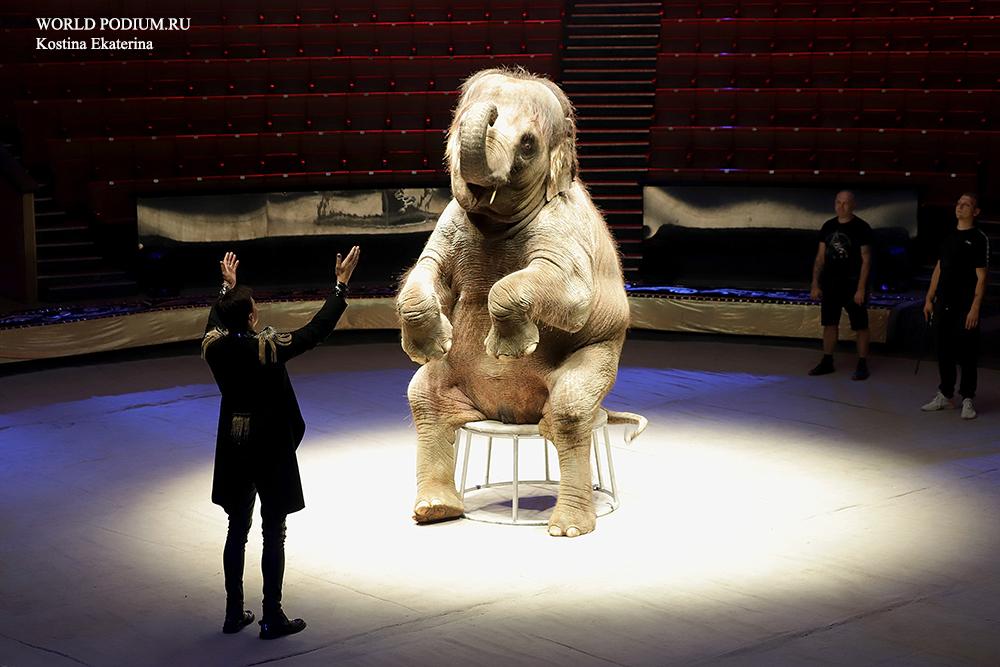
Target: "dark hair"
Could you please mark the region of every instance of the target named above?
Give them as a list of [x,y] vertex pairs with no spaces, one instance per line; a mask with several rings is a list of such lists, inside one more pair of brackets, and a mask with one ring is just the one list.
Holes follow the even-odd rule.
[[238,285],[217,300],[217,313],[225,329],[231,332],[243,332],[249,328],[249,318],[253,310],[252,289],[243,285]]
[[977,193],[973,192],[965,192],[960,195],[960,199],[963,197],[967,197],[971,198],[974,202],[975,208],[979,208],[979,197]]

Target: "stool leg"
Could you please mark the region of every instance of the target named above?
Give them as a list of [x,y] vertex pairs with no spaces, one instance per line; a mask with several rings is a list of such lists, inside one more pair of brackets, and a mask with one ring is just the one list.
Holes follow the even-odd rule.
[[460,495],[464,504],[465,493],[466,489],[468,467],[472,434],[473,433],[466,431],[466,439],[464,456],[463,461],[463,469],[461,483]]
[[519,440],[518,435],[513,435],[513,477],[512,484],[513,488],[512,509],[512,520],[515,524],[518,520],[519,490],[519,471],[518,473]]
[[491,463],[492,443],[493,437],[489,435],[487,446],[487,454],[486,465],[485,480],[484,485],[488,486],[489,484],[490,469]]
[[597,470],[598,484],[597,488],[602,489],[604,488],[603,476],[600,451],[599,450],[599,440],[596,431],[592,431],[591,443]]
[[549,442],[547,439],[543,439],[544,456],[545,472],[545,482],[551,482],[550,474],[549,453]]
[[612,451],[610,443],[609,429],[606,425],[603,429],[604,443],[607,458],[612,498],[613,502],[617,503],[617,488],[613,464]]

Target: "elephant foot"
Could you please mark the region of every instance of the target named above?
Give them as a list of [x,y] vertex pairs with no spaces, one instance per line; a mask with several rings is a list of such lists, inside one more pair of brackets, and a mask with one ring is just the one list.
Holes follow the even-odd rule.
[[464,512],[464,506],[452,484],[450,488],[446,485],[428,485],[421,488],[418,493],[414,508],[413,518],[418,523],[430,523],[460,517]]
[[431,320],[432,324],[421,326],[414,325],[404,322],[402,329],[402,348],[413,361],[422,365],[444,356],[450,351],[453,341],[453,332],[451,322],[442,314]]
[[494,322],[484,342],[487,353],[494,358],[506,357],[511,358],[521,358],[531,354],[536,350],[539,340],[539,331],[536,324],[529,320],[516,323],[507,323],[501,326]]
[[596,515],[592,506],[585,508],[564,507],[558,502],[549,521],[548,528],[549,535],[556,537],[576,537],[593,531],[596,527]]

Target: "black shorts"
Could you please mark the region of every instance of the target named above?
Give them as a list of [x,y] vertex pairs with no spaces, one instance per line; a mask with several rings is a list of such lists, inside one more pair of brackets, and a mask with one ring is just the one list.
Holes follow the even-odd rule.
[[842,309],[847,311],[850,322],[850,326],[853,331],[869,329],[869,321],[867,309],[865,304],[859,305],[854,301],[854,295],[856,291],[856,284],[845,283],[838,285],[830,285],[822,287],[823,294],[821,302],[821,325],[826,326],[839,326]]

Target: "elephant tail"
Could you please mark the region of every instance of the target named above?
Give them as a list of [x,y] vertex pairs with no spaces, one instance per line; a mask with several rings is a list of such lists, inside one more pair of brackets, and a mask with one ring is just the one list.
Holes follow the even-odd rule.
[[608,424],[632,424],[635,428],[626,432],[625,439],[626,444],[630,443],[643,432],[648,424],[648,420],[643,416],[635,413],[614,411],[604,408],[608,415]]

